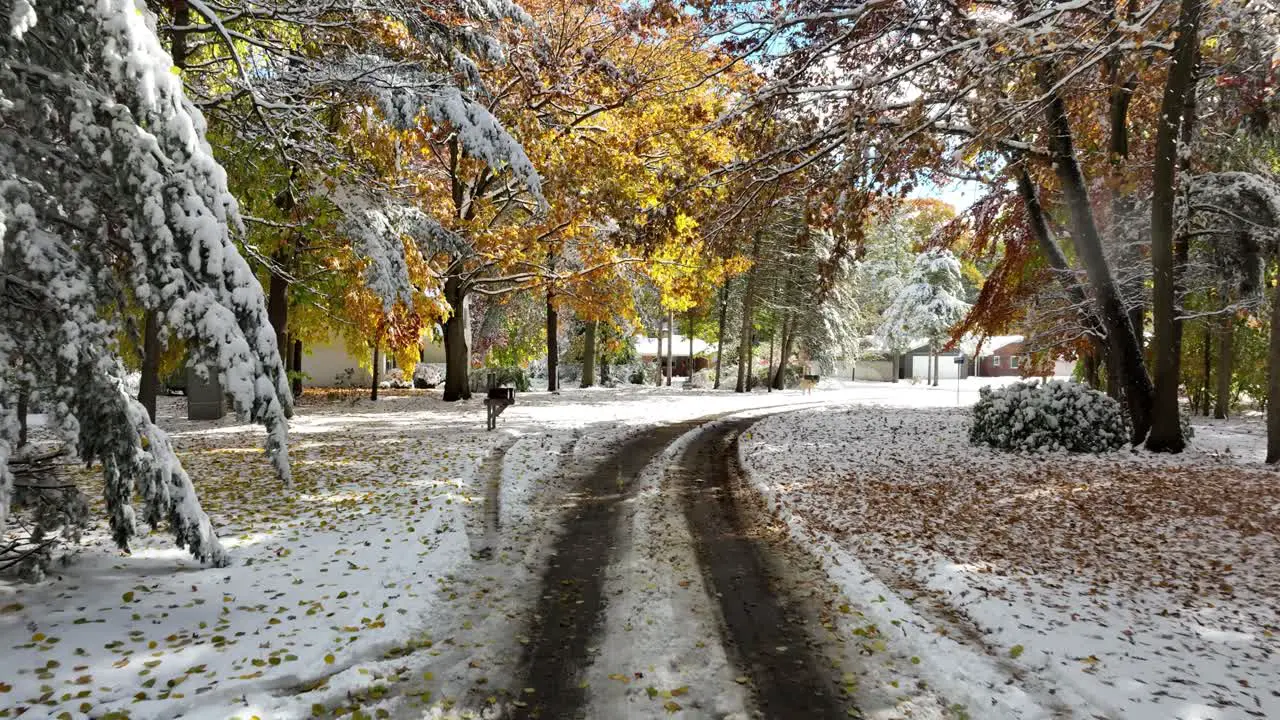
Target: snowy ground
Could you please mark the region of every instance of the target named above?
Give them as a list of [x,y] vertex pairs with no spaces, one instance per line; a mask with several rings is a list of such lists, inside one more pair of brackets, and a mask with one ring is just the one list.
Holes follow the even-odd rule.
[[[834,397],[848,391],[751,395],[634,387],[525,394],[502,417],[499,432],[485,433],[481,402],[445,405],[432,395],[396,395],[373,404],[363,400],[303,403],[291,426],[296,485],[290,492],[280,487],[261,455],[261,430],[226,419],[215,423],[187,422],[182,398],[162,398],[161,419],[197,484],[203,503],[235,559],[229,569],[200,568],[161,531],[135,542],[132,556],[118,554],[99,521],[73,564],[40,585],[0,583],[0,646],[8,651],[0,678],[0,717],[98,717],[124,711],[131,717],[298,717],[355,705],[411,714],[488,703],[485,684],[506,674],[519,652],[511,628],[519,624],[542,567],[565,462],[599,453],[639,428],[726,411]],[[500,449],[498,507],[501,546],[488,549],[484,500],[491,491],[494,453]],[[80,478],[95,500],[100,494],[96,473],[86,470]]]
[[869,403],[771,417],[755,426],[739,447],[743,465],[796,537],[825,559],[829,573],[851,597],[854,609],[896,644],[920,658],[922,674],[972,718],[1106,717],[1139,720],[1217,720],[1280,717],[1280,487],[1275,472],[1260,465],[1264,435],[1257,419],[1197,423],[1196,447],[1178,458],[1126,452],[1106,457],[1007,454],[967,444],[966,414],[936,394],[914,392],[888,397],[877,391],[865,393]]
[[[826,623],[855,656],[874,657],[848,683],[879,703],[871,718],[1035,718],[1084,707],[1104,717],[1199,720],[1280,716],[1277,646],[1277,484],[1261,466],[1257,419],[1199,425],[1196,451],[1175,461],[1128,455],[1102,459],[1006,456],[967,447],[957,406],[972,404],[984,379],[955,386],[828,382],[814,395],[688,391],[637,387],[522,394],[493,433],[485,433],[480,402],[446,405],[430,394],[396,394],[375,403],[348,399],[304,403],[292,427],[297,486],[280,489],[260,453],[261,431],[234,422],[188,423],[181,398],[165,400],[161,413],[234,560],[230,569],[201,569],[160,532],[137,542],[131,557],[116,553],[99,525],[72,566],[39,585],[0,584],[0,647],[8,650],[0,680],[0,717],[103,717],[300,718],[352,710],[394,717],[478,717],[521,691],[509,687],[566,488],[566,469],[599,457],[642,428],[722,413],[819,406],[764,421],[742,443],[745,465],[839,586]],[[653,467],[643,475],[626,517],[631,536],[608,575],[607,622],[586,681],[594,716],[639,718],[723,716],[747,705],[717,639],[714,615],[687,549],[690,530]]]

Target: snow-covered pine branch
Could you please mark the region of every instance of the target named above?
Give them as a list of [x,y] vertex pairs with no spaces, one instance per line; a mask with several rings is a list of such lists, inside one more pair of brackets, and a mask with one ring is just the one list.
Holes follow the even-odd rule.
[[[147,501],[143,519],[154,524],[167,519],[178,543],[202,561],[221,564],[228,560],[196,498],[194,488],[163,434],[124,388],[118,338],[129,331],[127,308],[135,304],[158,312],[167,331],[186,340],[195,361],[216,371],[237,415],[267,426],[267,453],[281,479],[290,480],[286,419],[291,411],[291,397],[259,283],[232,239],[243,229],[223,171],[204,140],[204,119],[187,101],[180,81],[150,24],[151,14],[135,0],[42,0],[38,4],[1,2],[0,13],[10,21],[0,56],[0,282],[0,461],[16,450],[16,398],[25,392],[50,415],[52,425],[83,460],[102,462],[113,537],[122,548],[137,531],[130,499],[136,490]],[[8,502],[11,478],[0,462],[0,525]]]
[[877,334],[890,349],[903,350],[915,339],[924,338],[937,348],[946,338],[954,325],[962,320],[971,306],[962,299],[964,289],[959,260],[947,249],[930,249],[917,256],[910,275],[885,312]]

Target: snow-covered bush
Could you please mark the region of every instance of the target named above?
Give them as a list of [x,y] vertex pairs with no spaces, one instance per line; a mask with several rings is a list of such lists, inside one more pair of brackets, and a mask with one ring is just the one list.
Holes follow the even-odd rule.
[[577,363],[563,363],[558,366],[557,376],[561,387],[569,387],[580,382],[582,377],[582,365]]
[[529,379],[545,380],[548,376],[548,363],[546,357],[530,362],[526,371]]
[[473,393],[481,393],[487,391],[489,384],[489,376],[493,374],[497,387],[511,387],[520,392],[527,392],[530,388],[530,381],[524,370],[518,367],[503,367],[501,368],[480,368],[472,370],[470,374],[470,388]]
[[412,381],[408,380],[403,369],[399,368],[392,368],[387,370],[383,387],[398,389],[407,389],[413,387]]
[[[798,387],[800,378],[803,373],[803,366],[794,365],[788,365],[783,368],[783,388],[793,388]],[[770,370],[767,366],[758,370],[756,374],[755,382],[763,387],[767,387],[771,380]]]
[[970,442],[1008,450],[1065,450],[1071,452],[1101,453],[1118,450],[1128,444],[1129,430],[1120,404],[1103,393],[1078,383],[1055,380],[1047,382],[1019,382],[996,389],[989,386],[980,389],[980,398],[973,408]]
[[710,389],[713,384],[713,377],[712,372],[708,369],[697,370],[684,384],[684,387],[691,389]]
[[[609,366],[609,372],[610,380],[613,385],[638,384],[643,384],[644,376],[643,366],[638,362],[634,363],[615,364]],[[640,378],[638,382],[636,378]]]
[[415,366],[413,381],[414,387],[421,389],[433,388],[441,384],[444,378],[444,371],[442,366],[436,364],[420,363]]

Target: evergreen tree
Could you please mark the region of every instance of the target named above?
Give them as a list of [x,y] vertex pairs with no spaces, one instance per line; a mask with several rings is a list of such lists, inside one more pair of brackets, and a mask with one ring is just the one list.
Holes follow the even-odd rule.
[[187,341],[196,361],[215,372],[238,414],[268,427],[267,451],[280,477],[287,482],[291,473],[285,444],[291,399],[260,285],[233,242],[243,228],[224,173],[204,139],[204,118],[188,101],[145,11],[132,0],[57,0],[33,6],[20,0],[0,4],[0,15],[11,19],[0,57],[0,277],[0,528],[6,517],[13,479],[7,464],[18,443],[17,397],[26,393],[50,415],[51,424],[84,461],[102,463],[113,539],[124,549],[136,530],[131,498],[136,491],[146,501],[142,519],[153,525],[167,521],[178,543],[202,561],[223,565],[227,558],[168,439],[124,388],[118,337],[135,331],[122,310],[133,302],[160,314],[165,330]]
[[971,306],[962,299],[965,293],[960,262],[948,249],[932,249],[919,254],[916,258],[911,273],[886,310],[878,334],[890,348],[898,349],[915,338],[927,338],[932,352],[937,352],[948,338],[952,328],[964,318]]

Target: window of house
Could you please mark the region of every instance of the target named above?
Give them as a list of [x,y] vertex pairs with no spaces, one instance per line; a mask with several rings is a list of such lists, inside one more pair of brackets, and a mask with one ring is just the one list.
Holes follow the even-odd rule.
[[1010,369],[1017,369],[1019,364],[1019,356],[1010,356]]
[[1001,357],[995,354],[992,358],[993,367],[1000,367],[1001,363]]

